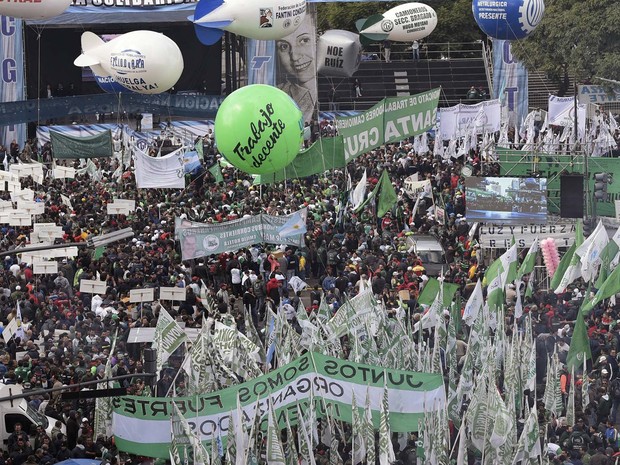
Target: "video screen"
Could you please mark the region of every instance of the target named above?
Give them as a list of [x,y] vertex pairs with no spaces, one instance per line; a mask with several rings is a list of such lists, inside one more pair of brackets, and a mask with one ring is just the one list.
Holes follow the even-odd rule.
[[465,180],[466,198],[466,216],[468,221],[489,222],[501,224],[547,224],[547,178],[484,177],[469,177]]

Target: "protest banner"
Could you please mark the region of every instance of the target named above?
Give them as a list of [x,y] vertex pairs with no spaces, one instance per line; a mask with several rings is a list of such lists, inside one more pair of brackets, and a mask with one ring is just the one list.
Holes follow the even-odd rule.
[[[296,213],[289,215],[275,216],[263,214],[217,224],[199,223],[177,218],[175,222],[175,239],[180,240],[183,260],[188,260],[210,255],[233,251],[255,244],[267,243],[291,245],[301,247],[304,243],[304,235],[281,237],[277,231]],[[300,209],[299,213],[305,222],[307,215],[307,209]]]
[[429,130],[435,125],[437,114],[437,107],[440,93],[440,89],[431,89],[433,90],[410,96],[394,97],[386,98],[369,109],[354,116],[342,118],[336,118],[336,125],[339,133],[344,139],[345,161],[350,161],[367,152],[386,143],[395,142],[417,135]]
[[445,404],[445,395],[442,376],[437,374],[410,372],[360,364],[315,353],[309,352],[286,365],[258,378],[216,392],[192,397],[166,398],[149,398],[134,396],[113,397],[113,433],[119,450],[139,455],[164,458],[168,458],[170,443],[170,419],[174,401],[202,442],[209,442],[213,438],[226,439],[230,412],[236,409],[238,397],[243,410],[244,423],[248,424],[254,416],[255,407],[259,409],[259,415],[265,423],[270,401],[275,411],[278,423],[281,427],[285,426],[287,415],[292,424],[297,424],[297,405],[303,412],[307,409],[309,396],[314,396],[316,410],[319,416],[325,415],[325,406],[330,409],[332,418],[348,422],[352,421],[352,398],[365,399],[368,392],[374,428],[379,429],[380,408],[385,385],[388,391],[390,429],[394,432],[416,431],[425,414],[436,409],[442,409]]

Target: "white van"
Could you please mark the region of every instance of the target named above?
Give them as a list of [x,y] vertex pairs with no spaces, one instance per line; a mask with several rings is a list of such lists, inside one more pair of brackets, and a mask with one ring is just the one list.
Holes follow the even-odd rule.
[[[6,450],[8,439],[13,432],[16,423],[21,423],[23,431],[27,433],[36,431],[36,426],[42,426],[50,437],[56,420],[40,413],[32,408],[24,398],[4,401],[0,403],[0,439],[1,437],[0,449]],[[8,385],[0,384],[0,398],[4,398],[10,396],[21,395],[23,392],[21,385]],[[65,433],[64,424],[61,431]]]
[[410,250],[414,251],[421,260],[428,276],[439,276],[442,271],[447,272],[449,265],[446,260],[444,248],[438,239],[430,235],[420,235],[414,234],[407,237],[408,245],[410,246]]

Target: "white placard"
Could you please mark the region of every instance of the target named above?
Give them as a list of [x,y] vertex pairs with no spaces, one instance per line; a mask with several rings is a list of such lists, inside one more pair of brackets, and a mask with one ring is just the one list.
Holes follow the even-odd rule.
[[80,282],[80,292],[94,294],[105,294],[107,289],[107,285],[105,281],[90,280],[82,279]]
[[3,191],[7,191],[13,193],[21,191],[21,183],[18,181],[3,181],[5,182],[0,183],[0,185]]
[[52,171],[52,177],[56,179],[61,179],[68,178],[72,179],[75,178],[75,172],[76,172],[75,168],[69,167],[60,166],[56,166]]
[[0,170],[0,180],[1,182],[8,181],[18,182],[19,180],[18,176],[16,174],[9,171]]
[[45,206],[43,202],[30,201],[26,201],[19,199],[17,201],[17,208],[25,211],[30,215],[38,215],[44,213]]
[[540,240],[548,238],[554,238],[558,247],[570,247],[575,239],[576,228],[574,224],[557,224],[555,225],[514,225],[508,226],[484,225],[480,225],[479,230],[479,243],[482,248],[494,248],[507,249],[511,247],[512,240],[514,236],[518,248],[529,248],[537,236]]
[[13,318],[4,329],[2,333],[3,338],[6,344],[7,343],[8,343],[15,333],[18,327],[16,318]]
[[13,202],[6,200],[0,200],[0,211],[13,210]]
[[111,203],[106,205],[107,213],[109,215],[127,215],[131,212],[130,211],[126,206],[122,205],[116,205]]
[[131,199],[120,199],[116,198],[112,201],[113,205],[121,206],[121,205],[126,207],[127,208],[131,211],[135,211],[136,207],[135,202],[135,200]]
[[147,289],[134,289],[130,290],[130,303],[149,302],[154,301],[154,288],[149,288]]
[[41,262],[34,262],[33,267],[33,274],[54,274],[58,273],[58,261],[43,261]]
[[11,226],[30,226],[32,223],[32,218],[29,214],[27,217],[21,216],[17,216],[13,214],[11,214],[8,223]]
[[159,287],[159,300],[181,301],[185,301],[187,292],[186,288],[172,287]]
[[30,189],[25,189],[21,190],[11,191],[11,199],[13,202],[17,202],[18,200],[29,201],[33,201],[34,199],[34,193],[35,192]]

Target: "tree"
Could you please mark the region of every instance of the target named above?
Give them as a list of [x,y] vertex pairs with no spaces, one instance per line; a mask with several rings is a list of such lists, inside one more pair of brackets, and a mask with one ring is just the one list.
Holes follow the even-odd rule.
[[546,11],[543,19],[535,31],[525,40],[513,42],[512,51],[515,57],[525,64],[528,69],[543,71],[551,79],[559,83],[561,94],[568,90],[568,76],[573,75],[579,82],[587,82],[597,77],[616,79],[620,74],[620,50],[617,45],[620,41],[620,9],[616,0],[549,0],[546,5]]
[[[484,36],[476,24],[472,13],[471,0],[440,0],[432,3],[432,7],[436,10],[438,17],[438,23],[434,32],[425,41],[434,43],[447,42],[472,42],[483,38]],[[356,32],[355,21],[376,14],[381,14],[396,6],[402,2],[331,2],[331,3],[318,3],[318,28],[320,32],[330,29],[342,29]]]

